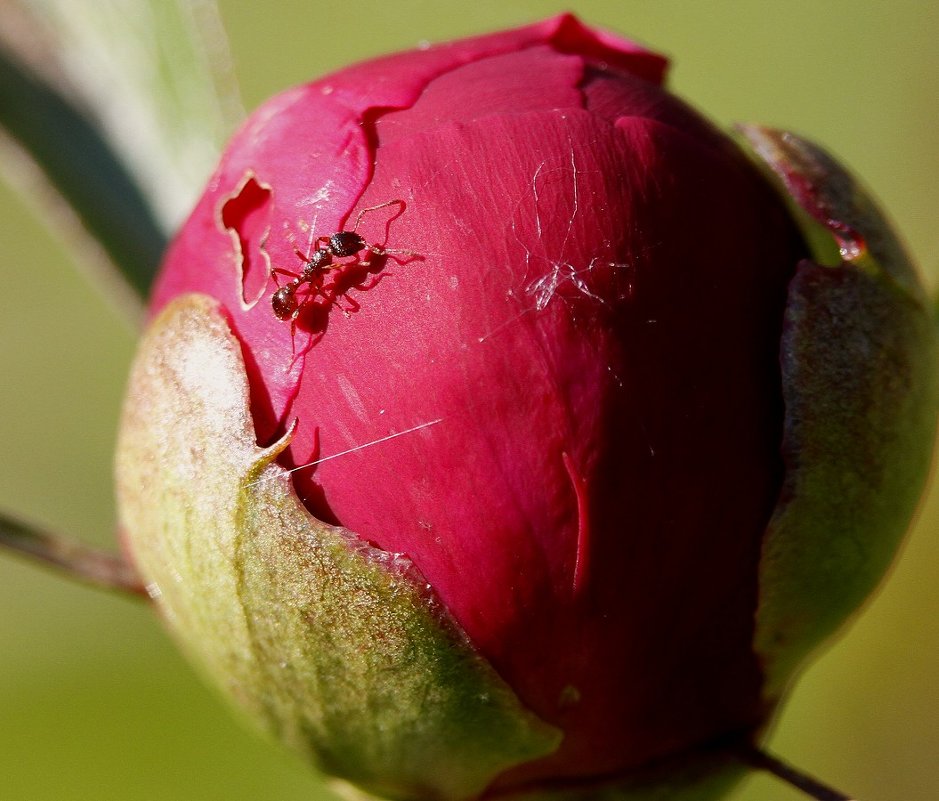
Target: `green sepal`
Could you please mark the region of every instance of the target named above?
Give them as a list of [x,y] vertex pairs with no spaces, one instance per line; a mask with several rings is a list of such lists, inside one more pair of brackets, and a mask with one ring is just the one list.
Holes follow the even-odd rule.
[[[894,282],[920,305],[927,304],[927,296],[916,269],[886,216],[866,188],[828,152],[819,146],[790,132],[752,125],[740,125],[736,127],[766,167],[775,175],[790,206],[812,219],[837,246],[843,263],[833,266],[852,267]],[[808,231],[814,260],[822,264],[830,264],[825,258],[828,248]]]
[[274,462],[290,436],[268,449],[257,448],[248,402],[248,385],[240,347],[215,300],[190,294],[174,301],[152,324],[140,346],[132,372],[118,446],[117,477],[121,523],[134,556],[172,630],[211,677],[256,721],[325,770],[380,796],[407,799],[459,799],[475,797],[503,770],[556,751],[562,735],[529,712],[475,650],[406,557],[374,549],[350,532],[315,520],[296,497],[287,471]]
[[759,604],[756,617],[755,648],[764,663],[768,700],[776,700],[794,671],[813,648],[834,634],[876,586],[889,565],[913,515],[929,470],[939,407],[939,346],[932,310],[911,263],[874,201],[828,153],[790,133],[750,126],[740,128],[758,155],[778,177],[791,203],[831,233],[843,259],[833,267],[803,260],[790,284],[780,356],[785,414],[782,453],[786,470],[782,492],[765,537],[759,571]]

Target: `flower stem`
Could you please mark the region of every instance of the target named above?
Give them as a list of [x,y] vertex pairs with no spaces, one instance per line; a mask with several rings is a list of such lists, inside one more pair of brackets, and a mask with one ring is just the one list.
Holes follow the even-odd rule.
[[55,567],[72,578],[101,588],[119,591],[137,596],[147,597],[145,585],[132,565],[117,553],[100,549],[50,533],[37,530],[0,512],[0,547]]
[[817,801],[855,801],[852,797],[840,792],[798,769],[785,763],[776,757],[764,751],[754,747],[748,747],[738,751],[738,755],[751,767],[768,772]]

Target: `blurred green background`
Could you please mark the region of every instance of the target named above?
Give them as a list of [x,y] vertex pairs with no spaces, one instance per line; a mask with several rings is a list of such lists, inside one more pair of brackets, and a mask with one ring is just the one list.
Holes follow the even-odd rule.
[[[285,87],[362,58],[415,45],[520,24],[570,8],[586,20],[629,35],[673,56],[672,87],[721,122],[758,121],[801,131],[831,148],[868,181],[892,214],[932,287],[939,281],[939,9],[934,0],[759,3],[740,1],[602,0],[572,4],[510,0],[476,2],[471,13],[452,0],[247,3],[221,2],[247,108]],[[8,557],[0,557],[0,798],[15,801],[193,800],[304,801],[331,796],[310,772],[246,730],[183,662],[146,606],[82,588]],[[78,274],[68,250],[44,229],[10,188],[0,189],[0,274],[0,424],[4,457],[0,463],[0,506],[93,542],[112,542],[111,452],[122,387],[135,336],[102,295]],[[928,801],[939,796],[939,486],[935,479],[918,522],[886,585],[847,634],[804,673],[778,723],[771,743],[778,753],[867,801]],[[794,801],[801,796],[771,780],[756,777],[740,787],[734,801]]]

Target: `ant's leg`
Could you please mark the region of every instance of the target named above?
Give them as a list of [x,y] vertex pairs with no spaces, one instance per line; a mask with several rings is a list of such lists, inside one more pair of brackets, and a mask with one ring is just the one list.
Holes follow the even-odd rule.
[[297,328],[296,323],[297,317],[299,313],[299,308],[291,317],[291,355],[292,359],[291,366],[295,360],[296,354],[295,336]]
[[300,351],[294,350],[291,362],[288,369],[292,369],[298,361],[307,355],[312,349],[323,337],[323,332],[313,333],[315,332],[310,332],[306,343]]
[[318,336],[310,330],[307,342],[298,353],[296,343],[297,321],[307,304],[315,300],[315,294],[309,294],[302,300],[300,305],[290,318],[291,324],[291,357],[290,370],[296,364],[297,360],[306,355],[319,340]]
[[306,303],[314,302],[317,297],[322,297],[327,304],[333,303],[334,297],[330,294],[329,289],[325,284],[321,275],[318,280],[312,281],[307,284],[307,292],[305,300]]
[[274,286],[280,289],[281,285],[277,278],[278,275],[285,275],[290,276],[291,280],[287,282],[288,284],[299,283],[300,279],[300,273],[296,273],[290,270],[286,270],[281,267],[271,267],[270,273],[272,278],[274,279]]
[[402,199],[395,199],[383,203],[362,209],[358,214],[352,229],[353,232],[356,232],[359,224],[363,216],[367,213],[394,205],[401,205],[401,210],[395,217],[400,216],[404,209],[405,203]]
[[368,249],[372,252],[379,256],[390,255],[396,255],[410,257],[416,257],[420,255],[418,252],[401,249],[389,249],[374,245],[369,245]]

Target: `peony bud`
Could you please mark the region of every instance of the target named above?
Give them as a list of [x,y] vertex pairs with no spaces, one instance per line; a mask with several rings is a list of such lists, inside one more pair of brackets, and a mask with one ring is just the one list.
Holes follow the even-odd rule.
[[835,630],[876,583],[909,519],[924,478],[936,413],[935,333],[916,281],[888,234],[868,248],[860,233],[881,225],[873,210],[859,222],[838,216],[857,197],[836,194],[829,209],[826,183],[847,180],[837,167],[755,128],[746,133],[801,206],[848,244],[837,267],[818,266],[780,193],[735,144],[662,88],[663,58],[564,16],[531,27],[380,59],[286,92],[259,109],[234,138],[203,197],[167,255],[130,385],[118,455],[119,501],[129,547],[175,633],[214,679],[264,726],[329,772],[377,794],[410,799],[464,799],[513,793],[572,793],[598,787],[642,795],[651,784],[717,793],[725,773],[705,789],[695,784],[720,764],[720,745],[758,737],[802,657]]

